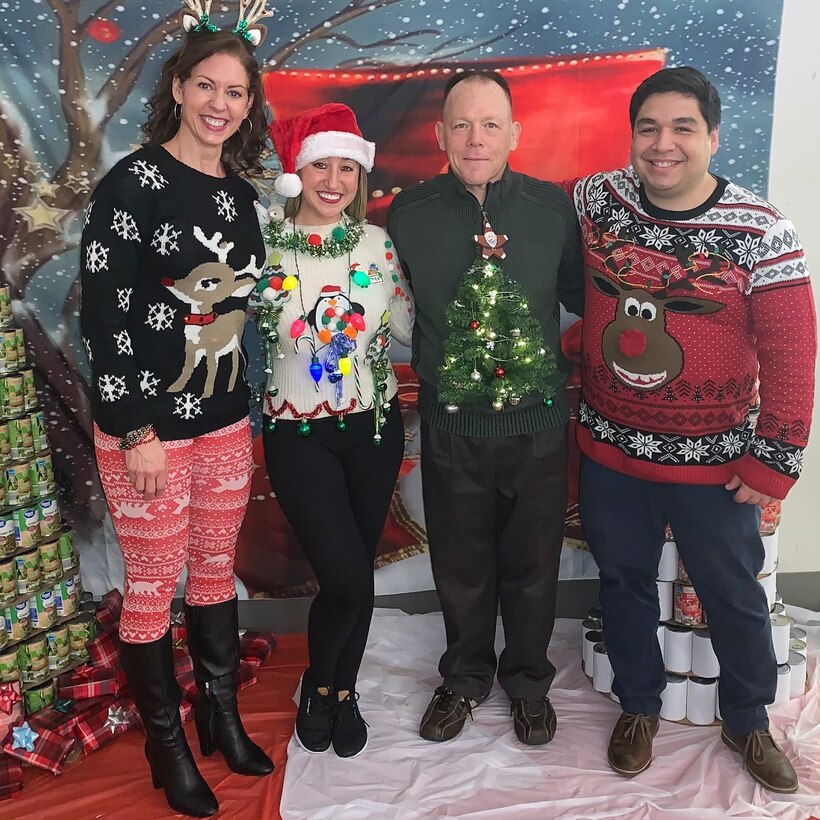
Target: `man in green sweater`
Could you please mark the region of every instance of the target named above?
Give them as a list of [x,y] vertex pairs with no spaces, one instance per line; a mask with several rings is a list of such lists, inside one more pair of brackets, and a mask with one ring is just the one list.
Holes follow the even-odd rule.
[[[505,79],[496,72],[467,71],[454,75],[445,88],[442,120],[435,125],[438,144],[449,160],[449,172],[397,195],[388,216],[388,229],[415,294],[417,309],[412,362],[420,380],[421,458],[424,505],[433,574],[445,621],[447,648],[438,665],[443,679],[421,721],[420,736],[438,742],[459,735],[468,715],[489,695],[495,674],[510,700],[515,732],[524,744],[545,744],[555,735],[556,717],[547,695],[556,670],[546,656],[552,630],[567,493],[567,425],[569,410],[558,378],[520,395],[498,393],[509,369],[524,364],[499,360],[495,346],[515,340],[527,345],[522,328],[536,327],[536,354],[563,363],[560,352],[559,301],[573,314],[583,312],[583,280],[579,230],[569,198],[557,186],[511,171],[506,162],[518,143],[521,125],[513,120],[511,94]],[[502,271],[507,283],[497,296],[515,308],[493,317],[494,327],[486,330],[481,323],[493,310],[472,317],[468,327],[480,336],[488,355],[478,356],[464,387],[464,401],[453,401],[453,381],[447,382],[447,400],[442,400],[442,367],[457,362],[450,334],[466,332],[446,320],[466,307],[456,296],[468,269],[490,277]],[[494,646],[499,602],[505,634],[505,648],[497,661]],[[482,382],[496,391],[495,401],[469,401]]]

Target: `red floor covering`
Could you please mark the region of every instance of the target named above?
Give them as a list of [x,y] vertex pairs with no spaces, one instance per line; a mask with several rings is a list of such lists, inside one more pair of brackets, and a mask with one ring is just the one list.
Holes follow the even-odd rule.
[[[144,737],[136,730],[131,730],[108,746],[68,766],[60,777],[26,766],[22,795],[17,800],[0,802],[0,820],[29,818],[43,820],[90,820],[94,818],[115,818],[119,820],[161,820],[180,816],[167,807],[162,791],[153,790],[143,751]],[[187,736],[200,770],[220,803],[219,819],[278,819],[287,747],[292,731],[296,708],[292,698],[307,659],[305,635],[286,635],[278,638],[278,645],[271,657],[258,671],[258,683],[239,693],[243,721],[249,733],[274,760],[277,770],[268,778],[248,778],[231,773],[218,753],[208,759],[201,757],[192,720],[185,725]]]

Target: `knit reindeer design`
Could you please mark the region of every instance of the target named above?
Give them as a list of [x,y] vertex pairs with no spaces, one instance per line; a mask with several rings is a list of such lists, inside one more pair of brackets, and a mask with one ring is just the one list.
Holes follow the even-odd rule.
[[[635,390],[648,391],[655,390],[669,383],[683,371],[684,353],[682,347],[666,328],[666,314],[710,314],[720,310],[725,306],[720,302],[692,295],[694,278],[697,282],[698,273],[693,267],[686,270],[683,278],[650,290],[628,283],[621,277],[613,280],[592,269],[587,269],[591,283],[599,292],[618,301],[614,319],[605,327],[601,339],[603,358],[618,380]],[[709,276],[708,284],[724,284],[712,271],[699,277]]]
[[195,238],[216,255],[218,261],[200,264],[182,279],[162,278],[162,284],[181,301],[190,306],[190,313],[184,317],[185,327],[185,362],[179,377],[167,390],[173,393],[180,392],[187,386],[200,362],[205,361],[206,379],[202,398],[213,396],[220,359],[229,355],[231,366],[228,389],[233,390],[240,371],[241,336],[246,310],[238,308],[222,313],[213,310],[216,305],[231,297],[243,298],[249,296],[265,265],[257,267],[255,255],[251,255],[249,263],[242,270],[234,271],[227,263],[227,257],[235,243],[222,241],[222,235],[219,231],[209,239],[198,226],[193,229]]

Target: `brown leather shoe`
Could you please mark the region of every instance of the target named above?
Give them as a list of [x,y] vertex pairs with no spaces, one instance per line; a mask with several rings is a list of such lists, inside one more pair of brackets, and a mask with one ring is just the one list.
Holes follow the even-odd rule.
[[419,732],[420,736],[427,740],[439,742],[449,740],[457,736],[463,728],[468,716],[472,719],[472,710],[486,699],[487,694],[476,698],[471,698],[457,694],[445,686],[440,686],[436,690],[432,699],[420,723]]
[[652,760],[652,742],[659,729],[659,716],[624,712],[617,721],[611,736],[608,749],[608,761],[612,769],[618,773],[631,778],[648,768]]
[[795,770],[786,756],[773,739],[768,730],[757,730],[745,735],[734,734],[724,725],[720,737],[727,746],[742,756],[746,768],[754,780],[760,783],[765,788],[776,793],[794,793],[798,788],[798,780]]
[[555,712],[547,696],[535,698],[511,698],[511,713],[517,738],[523,743],[529,745],[542,745],[551,741],[555,734],[557,721]]

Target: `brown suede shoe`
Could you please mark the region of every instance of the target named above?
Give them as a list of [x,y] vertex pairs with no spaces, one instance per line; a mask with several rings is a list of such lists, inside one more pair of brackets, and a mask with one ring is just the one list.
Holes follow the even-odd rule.
[[608,747],[608,761],[612,769],[618,773],[631,778],[648,768],[652,760],[652,742],[659,729],[659,716],[628,713],[624,712],[618,720],[613,730]]
[[770,791],[781,793],[792,793],[798,790],[798,778],[791,763],[773,739],[768,730],[756,730],[746,735],[734,734],[724,725],[720,737],[727,746],[742,756],[746,768],[754,780]]

